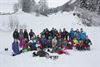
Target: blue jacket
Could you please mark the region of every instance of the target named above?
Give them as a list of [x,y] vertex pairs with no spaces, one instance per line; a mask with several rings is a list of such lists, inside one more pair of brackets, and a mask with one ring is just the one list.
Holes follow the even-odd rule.
[[74,36],[79,40],[80,40],[80,32],[75,32]]
[[41,38],[42,45],[46,45],[47,44],[47,40],[48,39],[44,38],[42,40]]
[[15,54],[19,54],[20,53],[19,46],[18,42],[13,42],[12,45],[12,49],[14,53]]
[[86,32],[81,32],[80,35],[80,40],[85,40],[86,38]]
[[72,30],[69,34],[70,38],[72,38],[73,40],[75,32],[73,31]]

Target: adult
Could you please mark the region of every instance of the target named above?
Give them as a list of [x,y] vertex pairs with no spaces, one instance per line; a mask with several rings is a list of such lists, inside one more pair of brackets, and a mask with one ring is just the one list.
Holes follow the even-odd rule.
[[19,39],[19,36],[18,29],[14,29],[16,30],[13,32],[13,38],[15,39]]
[[19,44],[18,40],[14,40],[14,42],[12,44],[13,56],[20,54],[21,52],[19,49]]
[[29,34],[31,40],[32,36],[33,38],[35,34],[31,28]]

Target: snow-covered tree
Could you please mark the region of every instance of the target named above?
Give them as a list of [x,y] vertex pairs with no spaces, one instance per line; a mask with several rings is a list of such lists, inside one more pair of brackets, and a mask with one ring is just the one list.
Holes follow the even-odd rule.
[[22,3],[23,1],[22,6],[22,10],[25,12],[30,12],[31,10],[31,2],[32,4],[31,0],[23,0]]
[[15,3],[13,7],[15,13],[16,12],[19,10],[19,4],[17,3]]
[[31,0],[31,7],[30,5],[31,9],[30,7],[31,11],[32,12],[36,12],[37,9],[35,0]]
[[8,25],[11,30],[13,30],[17,28],[18,30],[19,26],[19,22],[16,16],[12,17],[14,16],[10,16],[9,19],[9,24]]
[[46,0],[40,0],[38,4],[39,4],[39,11],[42,12],[44,12],[47,8],[48,10],[48,4]]

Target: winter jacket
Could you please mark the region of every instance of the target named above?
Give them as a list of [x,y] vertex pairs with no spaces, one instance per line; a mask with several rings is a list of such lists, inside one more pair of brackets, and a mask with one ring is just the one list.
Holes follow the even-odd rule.
[[71,39],[75,38],[74,37],[75,32],[73,31],[72,30],[69,34],[69,38]]
[[88,46],[92,45],[92,43],[90,39],[85,39],[84,44],[85,42],[86,47],[90,47]]
[[22,47],[23,43],[24,36],[23,33],[19,33],[19,35],[20,47]]
[[78,40],[75,38],[73,40],[73,45],[75,46],[79,44]]
[[52,42],[52,47],[54,48],[57,44],[57,40],[55,39],[53,39]]
[[86,33],[85,32],[81,32],[80,35],[80,40],[85,40],[86,38]]
[[24,35],[23,32],[20,32],[19,35],[19,40],[24,39]]
[[20,43],[20,47],[24,49],[27,48],[28,48],[28,41],[27,40],[23,38],[24,39],[20,39],[19,41]]
[[62,34],[62,38],[66,37],[67,38],[69,34],[67,31],[63,31]]
[[42,44],[45,48],[47,45],[47,39],[46,38],[42,38],[41,41]]
[[26,31],[24,31],[24,38],[27,38],[29,42],[28,32]]
[[34,36],[34,32],[31,32],[29,33],[30,39]]
[[14,39],[19,39],[19,33],[16,31],[14,31],[13,36]]
[[15,54],[19,54],[20,52],[19,47],[19,43],[17,42],[13,42],[12,45],[12,49],[14,53]]
[[74,36],[75,36],[77,40],[80,40],[80,32],[75,32]]
[[37,54],[39,57],[46,57],[47,54],[49,54],[42,50],[40,51],[38,51]]
[[29,43],[29,45],[31,49],[32,50],[36,49],[36,40],[30,40]]
[[68,45],[68,41],[66,40],[63,41],[63,46],[67,46]]

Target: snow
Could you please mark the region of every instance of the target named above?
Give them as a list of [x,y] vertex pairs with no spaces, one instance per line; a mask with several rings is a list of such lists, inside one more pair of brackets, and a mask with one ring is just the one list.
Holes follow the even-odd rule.
[[[31,14],[25,13],[21,11],[18,12],[18,13],[11,15],[0,15],[0,67],[42,67],[40,66],[45,67],[56,67],[54,66],[61,67],[100,67],[100,63],[99,65],[100,59],[100,39],[99,41],[100,37],[100,27],[87,27],[82,25],[80,19],[78,17],[74,16],[73,17],[73,12],[69,12],[61,13],[60,12],[56,14],[50,15],[49,17],[41,16],[37,17]],[[61,27],[61,29],[66,28],[69,32],[70,28],[78,29],[76,28],[83,28],[85,32],[86,30],[87,35],[89,35],[89,37],[92,41],[93,44],[91,48],[92,48],[91,51],[83,51],[69,50],[67,51],[71,54],[69,55],[60,55],[59,58],[60,59],[54,60],[44,58],[36,57],[32,57],[32,51],[20,54],[20,55],[13,57],[11,55],[12,51],[11,49],[11,45],[13,41],[12,34],[14,32],[9,31],[9,27],[7,26],[9,22],[9,17],[12,16],[14,20],[15,19],[19,19],[18,20],[20,24],[20,25],[24,25],[23,24],[27,26],[28,31],[32,28],[35,33],[38,34],[45,28],[47,28],[52,29],[50,28],[55,27],[58,31]],[[9,51],[4,51],[5,48],[9,48]]]
[[[17,3],[19,2],[16,0],[0,0],[0,12],[3,13],[1,12],[6,13],[14,12],[13,11],[13,6],[16,2]],[[9,7],[9,8],[8,9],[8,7]]]

